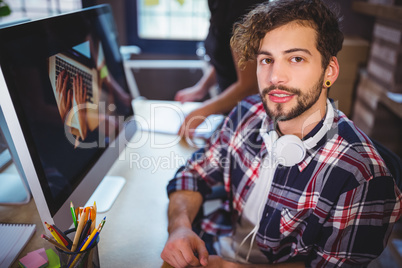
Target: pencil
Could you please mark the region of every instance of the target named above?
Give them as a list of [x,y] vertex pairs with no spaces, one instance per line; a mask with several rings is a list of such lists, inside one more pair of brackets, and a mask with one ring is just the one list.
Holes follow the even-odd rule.
[[79,223],[74,237],[73,244],[71,250],[74,252],[76,249],[77,248],[80,237],[80,235],[84,226],[86,222],[87,214],[87,208],[84,208],[83,212],[81,213]]
[[51,226],[46,222],[44,222],[47,228],[50,232],[51,234],[58,243],[64,246],[65,245],[59,236]]
[[98,230],[94,237],[88,246],[89,247],[91,246],[94,241],[96,241],[97,237],[102,230],[105,223],[106,215],[99,225],[97,229],[98,229]]
[[[85,250],[88,246],[93,240],[95,237],[97,233],[98,235],[103,225],[100,223],[98,227],[93,230],[91,234],[88,238],[84,245],[79,249],[80,252]],[[77,254],[73,260],[73,262],[68,266],[70,267],[74,267],[75,263],[78,261],[80,254]]]
[[72,243],[71,239],[68,238],[57,226],[53,224],[52,226],[51,224],[51,226],[56,233],[60,238],[65,246],[67,247],[71,247]]
[[93,216],[91,219],[92,219],[92,223],[90,231],[92,232],[95,229],[96,225],[96,218],[97,212],[96,201],[94,201],[93,210],[94,215]]
[[70,202],[70,208],[73,220],[73,221],[75,228],[77,228],[77,224],[78,225],[75,211],[74,206],[72,202]]
[[87,233],[90,232],[90,227],[92,223],[92,220],[90,219],[88,219],[85,225],[82,230],[78,244],[81,244],[84,239],[91,233]]
[[62,250],[68,252],[72,252],[69,249],[62,245],[57,242],[49,237],[43,234],[42,233],[41,237],[52,244],[56,247]]

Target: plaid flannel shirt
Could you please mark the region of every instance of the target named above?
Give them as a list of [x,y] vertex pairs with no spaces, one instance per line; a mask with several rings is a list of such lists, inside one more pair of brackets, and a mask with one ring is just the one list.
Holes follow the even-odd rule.
[[[292,260],[304,260],[307,266],[318,267],[363,266],[382,253],[394,224],[399,218],[401,214],[402,196],[384,162],[367,136],[352,123],[342,112],[335,110],[334,121],[326,136],[319,141],[316,146],[308,150],[303,161],[292,167],[279,166],[276,170],[256,239],[258,246],[267,257],[267,263],[274,263]],[[243,208],[256,179],[259,175],[261,161],[268,151],[259,132],[266,114],[259,96],[255,95],[244,99],[230,114],[218,134],[213,137],[208,145],[194,153],[185,166],[179,169],[174,178],[169,183],[167,189],[169,194],[179,190],[199,191],[204,197],[210,193],[210,187],[218,183],[223,183],[228,194],[230,220],[232,224],[241,217]],[[218,222],[219,216],[215,214],[205,220],[202,226],[207,233],[218,234],[232,230]],[[306,136],[306,138],[313,136],[322,125],[322,122]],[[268,123],[273,129],[273,121]]]

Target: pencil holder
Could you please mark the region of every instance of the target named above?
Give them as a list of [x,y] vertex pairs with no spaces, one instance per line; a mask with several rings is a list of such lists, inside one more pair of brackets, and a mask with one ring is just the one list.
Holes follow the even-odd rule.
[[[57,251],[60,261],[60,267],[63,268],[100,268],[99,262],[98,247],[99,238],[98,236],[94,243],[84,250],[82,251],[70,252],[64,251],[56,247],[55,248]],[[75,227],[64,232],[68,237],[74,236]]]

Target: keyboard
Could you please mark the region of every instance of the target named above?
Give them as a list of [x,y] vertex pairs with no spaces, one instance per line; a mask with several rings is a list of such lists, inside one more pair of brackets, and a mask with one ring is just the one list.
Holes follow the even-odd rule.
[[73,82],[73,78],[78,74],[82,77],[83,81],[83,84],[86,86],[87,90],[87,102],[92,103],[94,103],[93,99],[92,78],[92,74],[85,71],[75,66],[60,58],[56,56],[56,81],[58,76],[61,71],[66,70],[69,75],[69,83],[68,87],[72,89]]

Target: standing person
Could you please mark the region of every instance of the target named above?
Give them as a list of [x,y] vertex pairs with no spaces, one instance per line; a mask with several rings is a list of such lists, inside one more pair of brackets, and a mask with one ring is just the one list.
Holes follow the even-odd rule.
[[[402,196],[385,164],[368,137],[349,120],[341,111],[337,110],[328,98],[328,88],[338,79],[339,65],[336,56],[342,47],[343,35],[339,29],[337,16],[321,0],[282,0],[263,3],[253,10],[236,26],[232,41],[232,48],[240,55],[240,66],[249,60],[256,59],[259,94],[246,98],[230,114],[219,133],[211,139],[207,146],[194,153],[185,166],[181,167],[167,187],[169,196],[168,219],[169,236],[161,256],[168,263],[175,267],[334,267],[365,266],[383,251],[395,222],[400,218],[402,211]],[[217,183],[223,183],[228,196],[227,212],[206,218],[201,226],[204,232],[217,236],[213,245],[218,255],[210,255],[202,238],[193,231],[192,223],[211,187]],[[225,215],[229,225],[229,229],[215,220]],[[229,231],[231,235],[223,236],[223,231]]]
[[220,94],[214,98],[204,101],[200,107],[188,115],[181,127],[179,133],[191,137],[195,128],[209,115],[227,113],[235,107],[238,102],[247,96],[258,93],[258,89],[255,71],[256,67],[255,61],[246,64],[245,68],[241,69],[237,67],[237,57],[230,48],[230,39],[232,35],[233,24],[259,3],[265,0],[208,0],[208,4],[211,15],[209,32],[204,42],[207,56],[209,57],[211,66],[198,83],[191,87],[181,90],[176,93],[175,100],[181,102],[202,100],[208,93],[210,88],[217,84]]

